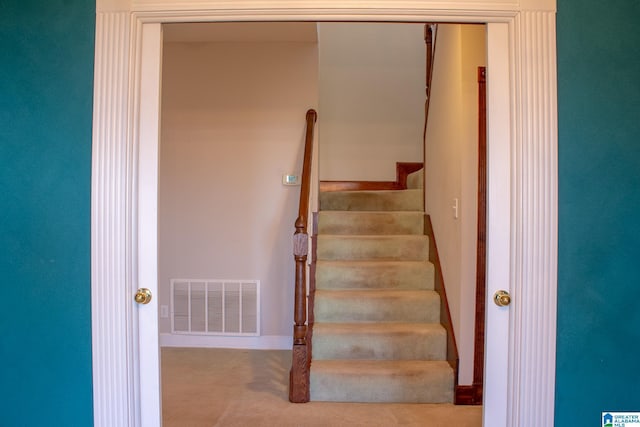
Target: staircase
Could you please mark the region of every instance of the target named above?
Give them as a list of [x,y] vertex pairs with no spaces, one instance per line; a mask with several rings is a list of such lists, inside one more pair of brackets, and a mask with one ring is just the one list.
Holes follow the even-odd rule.
[[316,283],[310,378],[310,396],[313,401],[445,403],[453,403],[454,371],[446,360],[447,342],[446,331],[440,323],[440,297],[434,290],[434,267],[428,260],[429,243],[424,231],[423,190],[418,187],[422,179],[413,175],[407,180],[411,189],[379,191],[341,191],[321,193],[317,240]]

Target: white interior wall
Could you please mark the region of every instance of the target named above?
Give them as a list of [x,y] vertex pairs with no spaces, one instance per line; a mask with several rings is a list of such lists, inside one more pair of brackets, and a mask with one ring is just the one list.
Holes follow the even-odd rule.
[[369,180],[392,181],[396,178],[395,165],[397,161],[418,162],[423,160],[422,136],[424,116],[425,80],[425,49],[423,24],[355,23],[318,23],[320,96],[319,102],[320,180]]
[[463,142],[464,146],[461,155],[461,226],[461,245],[460,278],[461,295],[460,302],[460,324],[465,326],[461,330],[460,340],[465,353],[465,364],[461,374],[462,384],[471,384],[473,379],[473,361],[475,326],[475,298],[477,247],[477,207],[478,173],[478,93],[477,68],[486,65],[486,25],[461,25],[461,55],[462,59],[461,90],[464,111],[463,134]]
[[[165,43],[164,52],[159,207],[159,305],[168,305],[170,300],[170,278],[259,279],[262,285],[261,318],[262,336],[283,337],[290,344],[292,325],[294,267],[291,240],[294,229],[300,187],[282,186],[282,174],[300,173],[304,140],[305,110],[318,106],[317,42],[246,42]],[[170,332],[170,319],[160,318],[160,333]]]
[[[425,192],[427,212],[431,217],[438,248],[460,359],[459,384],[471,384],[473,379],[473,358],[474,346],[477,221],[477,187],[478,101],[477,67],[486,65],[486,38],[484,25],[445,24],[438,27],[435,67],[433,77],[426,147],[426,185]],[[458,218],[454,217],[454,198],[458,201]]]

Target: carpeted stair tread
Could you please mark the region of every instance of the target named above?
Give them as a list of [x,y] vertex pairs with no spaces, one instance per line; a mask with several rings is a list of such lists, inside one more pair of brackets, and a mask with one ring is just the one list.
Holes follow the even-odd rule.
[[321,211],[318,215],[318,233],[339,235],[341,234],[362,235],[385,234],[405,235],[414,234],[420,235],[424,234],[424,214],[421,212],[387,211],[380,212],[374,211],[369,212],[353,211]]
[[334,235],[317,235],[317,260],[324,260],[424,260],[428,259],[429,241],[427,236],[419,235],[378,235],[356,236]]
[[424,189],[424,168],[412,173],[407,176],[407,189]]
[[315,323],[313,334],[313,354],[314,360],[325,359],[358,359],[381,360],[446,360],[446,332],[442,325],[435,323],[361,323]]
[[315,322],[417,322],[438,323],[440,319],[440,297],[435,291],[425,290],[316,290],[315,295],[314,310]]
[[412,189],[410,190],[392,190],[370,191],[348,191],[320,192],[319,199],[320,210],[363,211],[423,211],[423,203],[424,193],[422,189]]
[[398,360],[386,361],[354,360],[313,360],[311,367],[310,386],[312,401],[366,402],[447,403],[453,403],[453,368],[445,361]]
[[430,290],[434,289],[434,265],[428,261],[363,261],[317,260],[316,265],[316,289],[426,289]]

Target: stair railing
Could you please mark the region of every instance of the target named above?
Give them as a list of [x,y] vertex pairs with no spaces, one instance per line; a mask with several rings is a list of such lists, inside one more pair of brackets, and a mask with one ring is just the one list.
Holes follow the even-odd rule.
[[307,334],[307,261],[309,244],[308,227],[309,206],[314,130],[317,114],[315,110],[311,109],[306,112],[306,128],[305,143],[298,216],[295,222],[295,231],[293,237],[293,252],[295,263],[295,287],[292,365],[290,373],[289,400],[294,403],[303,403],[309,401],[309,377],[310,357],[309,344]]
[[425,98],[423,138],[423,142],[426,141],[426,136],[431,90],[436,44],[437,24],[433,23],[426,23],[424,30],[424,36],[426,48],[426,65]]

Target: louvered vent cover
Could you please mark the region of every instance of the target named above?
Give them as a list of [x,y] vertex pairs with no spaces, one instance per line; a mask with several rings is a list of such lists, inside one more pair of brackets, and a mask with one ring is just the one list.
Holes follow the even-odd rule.
[[184,334],[229,335],[235,336],[244,335],[255,336],[259,335],[260,329],[260,280],[195,280],[173,279],[171,283],[171,316],[173,333]]

